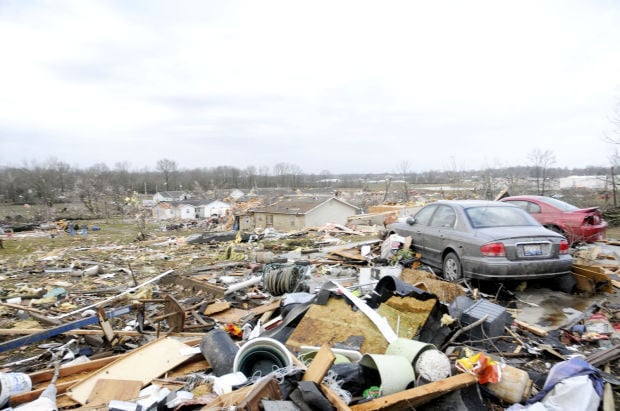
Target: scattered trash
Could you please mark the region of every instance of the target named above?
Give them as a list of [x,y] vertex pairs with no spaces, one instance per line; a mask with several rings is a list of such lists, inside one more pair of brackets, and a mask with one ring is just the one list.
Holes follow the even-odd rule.
[[[88,243],[108,231],[105,226],[68,223],[58,236],[71,236],[77,246],[37,253],[3,270],[0,303],[2,370],[0,374],[0,407],[25,410],[61,410],[88,407],[122,411],[178,408],[255,410],[312,409],[365,410],[423,408],[432,400],[436,408],[469,395],[486,408],[516,410],[597,409],[603,400],[604,383],[618,385],[611,372],[605,373],[596,367],[615,366],[620,356],[620,305],[609,297],[620,284],[614,276],[620,263],[611,253],[589,250],[578,257],[573,272],[578,286],[567,298],[525,299],[529,282],[509,291],[504,284],[483,285],[472,282],[448,282],[420,262],[420,254],[411,250],[411,237],[366,238],[373,226],[400,218],[392,209],[357,218],[355,226],[332,223],[286,233],[271,227],[242,232],[233,218],[210,219],[209,225],[182,223],[166,224],[161,236],[144,236],[142,241],[125,245]],[[524,311],[539,313],[534,317],[524,317]],[[192,226],[199,233],[183,235]],[[575,301],[569,308],[562,301]],[[565,322],[556,326],[556,316]]]

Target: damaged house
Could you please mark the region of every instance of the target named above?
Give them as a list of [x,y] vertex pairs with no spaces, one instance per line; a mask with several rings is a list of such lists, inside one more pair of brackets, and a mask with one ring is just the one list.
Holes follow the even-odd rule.
[[335,197],[301,196],[290,196],[267,206],[251,209],[240,221],[240,229],[271,228],[282,231],[300,230],[306,227],[321,226],[328,223],[346,224],[348,217],[360,213],[359,208]]
[[173,219],[188,220],[205,219],[214,215],[223,216],[230,212],[231,208],[229,204],[219,200],[185,200],[181,201],[164,201],[157,204],[152,208],[153,217],[158,220],[175,220]]
[[167,202],[187,200],[191,198],[191,196],[188,192],[182,191],[162,191],[157,193],[153,195],[153,200],[155,203],[162,202]]

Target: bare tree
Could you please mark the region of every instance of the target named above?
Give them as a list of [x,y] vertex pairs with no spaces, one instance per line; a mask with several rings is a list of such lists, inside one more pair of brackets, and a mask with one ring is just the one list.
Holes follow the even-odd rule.
[[157,162],[156,167],[158,171],[162,172],[164,176],[164,182],[166,190],[171,190],[172,188],[170,184],[170,179],[173,174],[177,171],[177,164],[175,161],[168,159],[162,159]]
[[528,155],[528,159],[533,167],[534,167],[537,191],[539,195],[545,195],[545,184],[548,179],[548,170],[555,162],[555,157],[552,151],[548,150],[543,151],[537,148],[531,151]]
[[392,178],[390,175],[386,175],[384,182],[385,182],[385,190],[384,195],[383,202],[386,202],[388,198],[389,194],[390,186],[391,186]]
[[402,187],[404,196],[404,200],[408,202],[410,198],[410,196],[408,180],[410,172],[410,166],[409,161],[403,160],[398,164],[397,171],[402,177],[402,182],[403,180]]

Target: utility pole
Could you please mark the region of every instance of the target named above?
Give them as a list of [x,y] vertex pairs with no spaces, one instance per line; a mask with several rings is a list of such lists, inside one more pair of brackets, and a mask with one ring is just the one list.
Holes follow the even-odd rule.
[[614,167],[613,166],[610,168],[611,176],[612,189],[613,197],[613,203],[615,209],[617,207],[616,192],[616,188],[614,171]]

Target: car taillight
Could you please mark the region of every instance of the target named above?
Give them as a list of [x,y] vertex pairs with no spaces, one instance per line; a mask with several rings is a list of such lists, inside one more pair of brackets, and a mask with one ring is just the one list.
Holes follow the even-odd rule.
[[505,256],[505,248],[503,243],[491,243],[480,246],[480,251],[483,256],[492,257],[501,257]]
[[567,254],[569,251],[569,244],[567,240],[562,240],[560,241],[559,254]]

